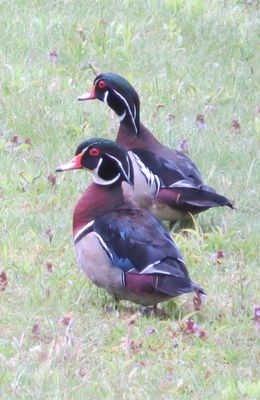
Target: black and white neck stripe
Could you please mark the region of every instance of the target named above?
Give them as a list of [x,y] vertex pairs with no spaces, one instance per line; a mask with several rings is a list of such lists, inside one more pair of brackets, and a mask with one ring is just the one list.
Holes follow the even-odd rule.
[[147,183],[152,189],[154,196],[157,196],[160,190],[161,186],[161,182],[160,178],[151,171],[141,160],[138,156],[138,155],[131,151],[131,153],[133,156],[140,170],[140,171],[145,178],[147,182]]

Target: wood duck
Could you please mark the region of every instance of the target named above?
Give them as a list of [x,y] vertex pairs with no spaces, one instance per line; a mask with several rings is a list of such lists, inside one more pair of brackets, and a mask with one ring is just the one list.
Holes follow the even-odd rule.
[[91,139],[80,144],[73,159],[69,162],[58,167],[56,172],[77,169],[86,169],[92,172],[94,181],[85,191],[79,200],[75,208],[73,218],[73,233],[75,249],[78,262],[85,275],[96,285],[105,289],[117,300],[124,299],[146,306],[153,305],[185,293],[192,292],[204,293],[203,289],[191,280],[182,257],[171,237],[160,221],[147,210],[136,207],[132,196],[134,175],[133,168],[129,155],[123,147],[114,142],[102,139]]
[[90,93],[78,97],[79,101],[98,99],[108,105],[118,115],[120,122],[119,130],[117,136],[116,141],[127,149],[132,150],[140,159],[154,174],[158,176],[161,182],[161,188],[154,202],[152,211],[160,218],[174,222],[179,219],[190,219],[190,214],[196,214],[213,207],[224,206],[235,208],[230,201],[225,197],[219,194],[212,188],[204,184],[200,173],[191,159],[179,151],[169,148],[160,143],[154,136],[140,121],[140,106],[139,97],[137,93],[127,80],[120,76],[111,72],[99,74],[95,79]]

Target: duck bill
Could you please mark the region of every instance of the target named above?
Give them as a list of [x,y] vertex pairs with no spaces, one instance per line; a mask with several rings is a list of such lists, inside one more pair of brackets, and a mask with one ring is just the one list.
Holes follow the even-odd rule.
[[64,164],[57,167],[55,172],[70,171],[68,170],[80,169],[82,168],[81,161],[81,160],[83,153],[81,153],[76,156],[70,161],[69,162]]
[[86,93],[81,95],[78,97],[78,101],[83,101],[96,99],[95,94],[95,85],[93,85],[93,86],[90,93]]

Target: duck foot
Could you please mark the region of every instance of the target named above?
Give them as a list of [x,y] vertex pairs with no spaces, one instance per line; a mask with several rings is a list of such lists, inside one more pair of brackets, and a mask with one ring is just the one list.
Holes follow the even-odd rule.
[[107,313],[112,313],[117,312],[118,314],[118,310],[119,302],[117,299],[115,299],[113,304],[107,305],[104,306],[104,311]]
[[169,224],[169,230],[171,231],[176,223],[178,221],[170,221]]
[[104,307],[104,311],[107,313],[112,313],[117,310],[116,309],[113,305],[112,305],[107,305]]
[[157,307],[157,305],[153,305],[155,306],[145,306],[141,307],[140,311],[141,315],[141,316],[145,316],[149,317],[157,315],[158,311],[159,311]]

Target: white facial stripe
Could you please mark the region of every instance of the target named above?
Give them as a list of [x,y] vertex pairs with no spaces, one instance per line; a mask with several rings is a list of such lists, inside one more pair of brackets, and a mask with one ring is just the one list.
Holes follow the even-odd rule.
[[100,178],[98,174],[100,166],[101,166],[103,160],[101,157],[100,159],[97,166],[94,170],[91,171],[93,175],[93,179],[95,183],[99,184],[103,184],[103,180]]
[[98,172],[103,160],[101,157],[100,159],[97,166],[93,171],[92,169],[92,173],[95,175],[98,175]]
[[[120,171],[114,178],[110,180],[106,180],[102,179],[99,175],[99,169],[102,163],[103,159],[101,157],[100,159],[97,166],[93,171],[92,169],[93,179],[95,183],[103,186],[110,185],[116,182],[120,177]],[[113,156],[112,158],[114,158]]]
[[95,220],[93,220],[89,222],[80,229],[74,237],[74,242],[76,242],[77,238],[86,230],[94,224]]
[[[97,166],[94,170],[91,171],[93,175],[93,181],[97,184],[104,186],[110,185],[116,182],[120,177],[121,173],[119,172],[114,178],[110,180],[106,180],[102,179],[99,175],[99,170],[103,160],[101,157],[100,159]],[[122,172],[126,178],[128,181],[129,179],[129,178],[125,173],[124,169],[121,162],[116,158],[109,154],[105,153],[107,156],[115,160],[118,164]]]
[[136,133],[137,135],[138,133],[137,127],[135,122],[135,118],[131,111],[131,110],[127,101],[120,93],[113,89],[112,89],[116,95],[118,95],[124,102],[126,106],[132,120]]
[[82,150],[83,155],[86,151],[87,151],[90,146],[88,146],[86,147]]
[[126,109],[121,116],[119,116],[120,123],[122,120],[124,120],[124,119],[126,115]]
[[106,180],[102,179],[99,175],[99,169],[102,163],[103,159],[101,157],[100,159],[97,166],[94,170],[91,171],[93,175],[93,179],[95,183],[104,186],[109,185],[114,183],[119,179],[120,175],[120,173],[114,178],[111,180]]
[[136,117],[136,108],[135,104],[133,105],[134,109],[134,120]]
[[116,177],[111,180],[107,181],[109,180],[104,180],[97,175],[95,174],[93,174],[93,179],[95,183],[100,185],[105,186],[110,185],[116,182],[120,177],[120,172]]
[[116,161],[125,177],[129,182],[130,177],[129,176],[130,167],[127,174],[126,173],[121,162],[115,157],[107,153],[105,153],[108,157]]
[[107,96],[108,98],[109,91],[108,90],[104,93],[104,97],[103,102],[107,105],[108,105],[107,100]]

